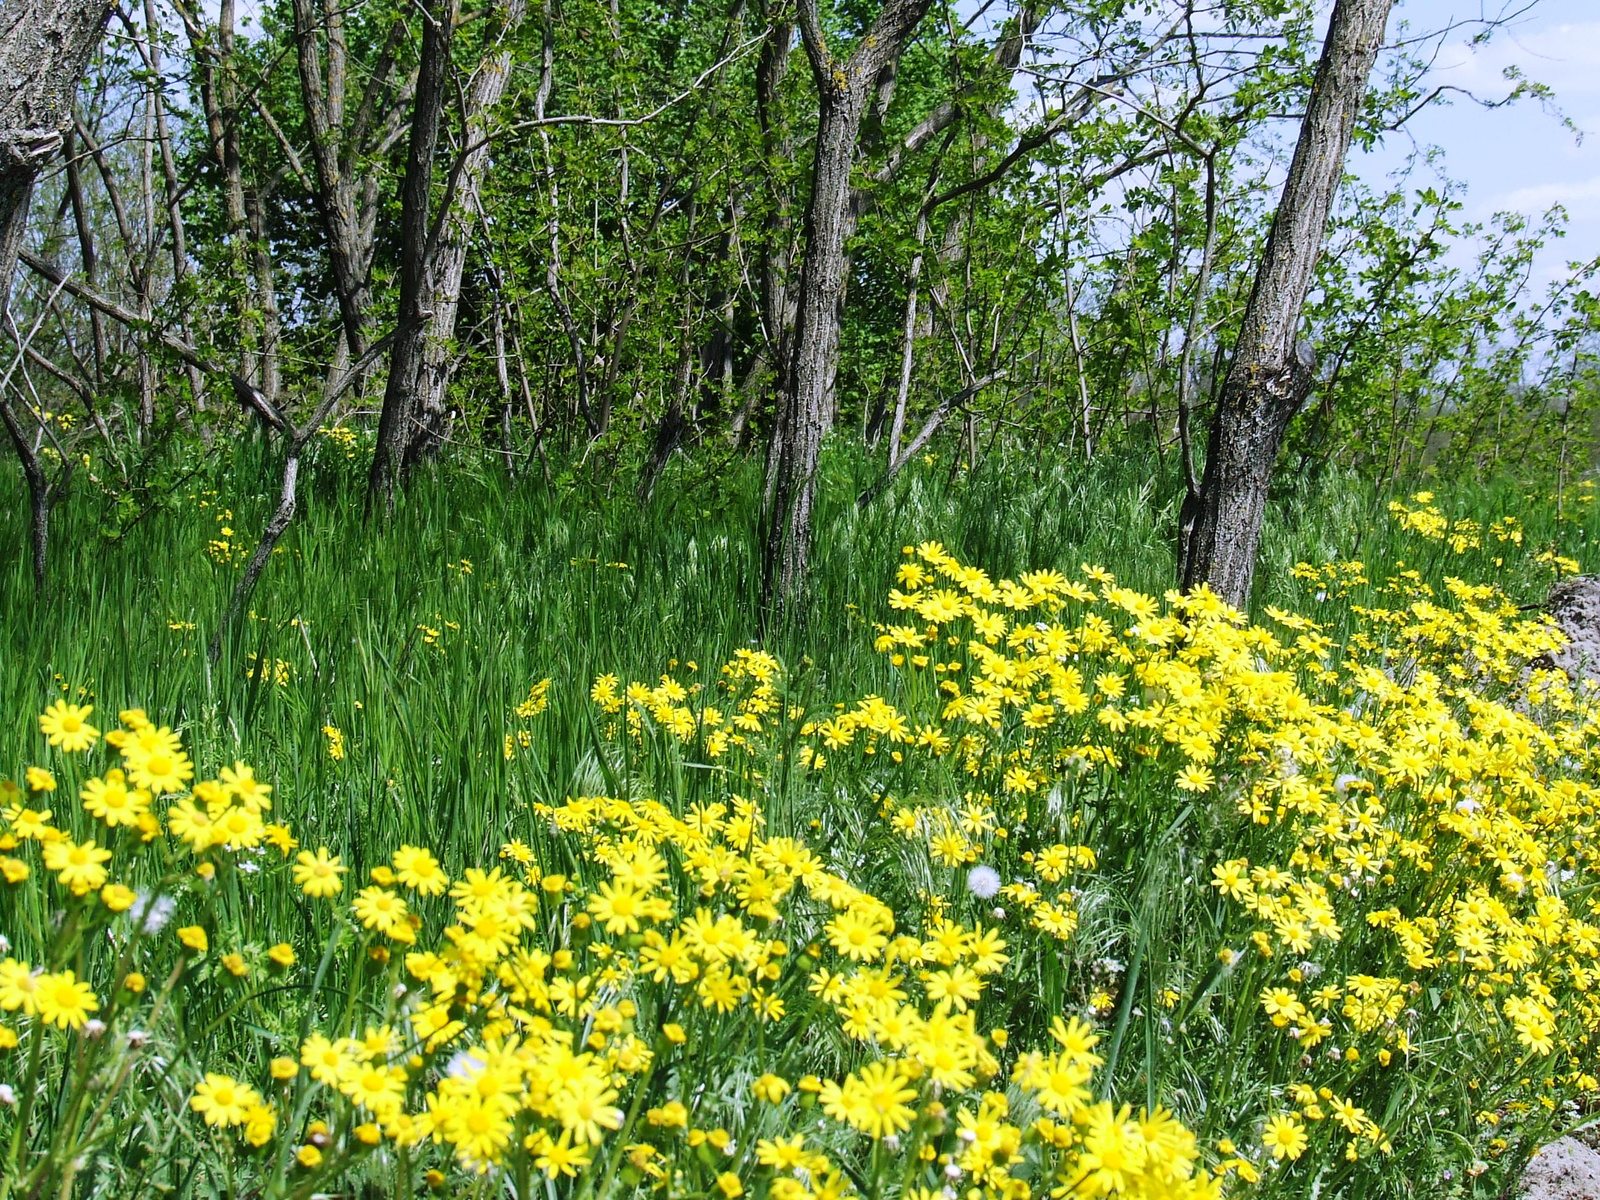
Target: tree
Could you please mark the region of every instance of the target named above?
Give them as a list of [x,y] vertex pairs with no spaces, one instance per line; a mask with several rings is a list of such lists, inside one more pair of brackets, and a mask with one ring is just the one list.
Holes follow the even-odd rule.
[[1289,423],[1308,398],[1313,380],[1310,350],[1297,340],[1303,309],[1358,114],[1366,96],[1367,81],[1383,37],[1392,0],[1336,0],[1315,74],[1296,148],[1242,320],[1235,348],[1210,429],[1207,459],[1199,486],[1188,488],[1181,514],[1180,579],[1186,590],[1206,584],[1229,603],[1242,607],[1248,602],[1272,469]]
[[43,165],[61,148],[65,132],[71,127],[75,91],[100,40],[112,7],[108,0],[9,0],[0,10],[0,77],[5,80],[6,93],[0,97],[0,315],[8,311],[11,283],[25,226],[34,181]]
[[818,94],[818,117],[810,194],[804,218],[804,247],[796,304],[795,333],[780,375],[776,421],[768,454],[768,496],[764,516],[763,600],[770,609],[791,604],[803,587],[812,533],[812,515],[820,450],[832,419],[831,383],[836,365],[839,304],[844,291],[851,168],[868,103],[893,86],[893,69],[907,40],[931,4],[931,0],[889,0],[844,62],[835,58],[827,45],[816,0],[798,0],[797,21]]
[[369,483],[369,503],[380,495],[388,498],[413,440],[412,427],[416,417],[417,378],[422,366],[429,313],[425,310],[430,248],[430,200],[440,118],[449,81],[450,49],[455,17],[451,0],[435,0],[423,9],[423,36],[405,173],[401,189],[401,275],[396,332],[378,430],[378,438]]
[[[5,91],[0,96],[0,333],[11,331],[10,296],[35,181],[43,165],[61,148],[66,131],[71,127],[75,91],[100,40],[112,7],[108,0],[8,0],[0,9],[0,75]],[[45,594],[49,510],[60,485],[49,483],[38,454],[12,408],[8,393],[12,371],[0,383],[0,414],[22,463],[30,494],[32,563],[36,590]],[[25,355],[25,342],[18,335],[13,373]]]

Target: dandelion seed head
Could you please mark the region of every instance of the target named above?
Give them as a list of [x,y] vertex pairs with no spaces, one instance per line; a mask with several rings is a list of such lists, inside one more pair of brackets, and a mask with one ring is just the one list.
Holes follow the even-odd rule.
[[1001,885],[1001,876],[991,867],[979,864],[969,871],[967,878],[967,887],[971,893],[981,899],[989,899],[997,894]]

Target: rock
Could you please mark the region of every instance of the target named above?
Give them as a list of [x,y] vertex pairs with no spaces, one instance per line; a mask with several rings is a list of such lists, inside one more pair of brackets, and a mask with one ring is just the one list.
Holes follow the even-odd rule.
[[1517,1194],[1521,1200],[1600,1200],[1600,1152],[1571,1137],[1563,1137],[1539,1150],[1527,1165]]
[[1600,681],[1600,576],[1584,575],[1561,581],[1552,587],[1545,607],[1555,624],[1567,638],[1569,644],[1561,650],[1542,657],[1539,665],[1560,668],[1576,683],[1586,679]]

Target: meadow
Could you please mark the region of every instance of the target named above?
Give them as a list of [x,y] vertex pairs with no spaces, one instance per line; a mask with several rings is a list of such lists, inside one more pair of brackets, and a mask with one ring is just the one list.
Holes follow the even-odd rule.
[[[25,561],[0,567],[0,777],[8,780],[0,848],[0,1196],[510,1195],[599,1200],[636,1195],[911,1200],[1089,1196],[1499,1196],[1536,1146],[1593,1112],[1600,1011],[1594,817],[1600,728],[1590,696],[1533,661],[1557,645],[1535,611],[1555,578],[1592,567],[1593,487],[1542,495],[1492,482],[1389,495],[1350,475],[1291,481],[1269,515],[1253,613],[1172,592],[1176,480],[1134,454],[1061,469],[993,454],[976,474],[929,455],[865,510],[853,501],[872,469],[844,451],[827,460],[813,585],[803,620],[762,638],[757,612],[759,464],[676,466],[650,502],[462,461],[414,482],[386,520],[363,519],[364,445],[350,436],[323,437],[298,520],[214,662],[205,649],[271,501],[264,448],[246,443],[170,472],[143,496],[81,484],[55,517],[54,598],[35,602]],[[0,513],[0,545],[23,545],[22,505]]]

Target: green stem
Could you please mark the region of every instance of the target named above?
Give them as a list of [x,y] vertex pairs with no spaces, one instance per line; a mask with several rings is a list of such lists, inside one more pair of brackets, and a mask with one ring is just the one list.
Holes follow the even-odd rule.
[[0,1185],[0,1200],[9,1200],[14,1182],[17,1177],[22,1147],[29,1126],[42,1058],[43,1021],[36,1021],[32,1033],[29,1049],[29,1059],[23,1096],[7,1159],[7,1167]]

